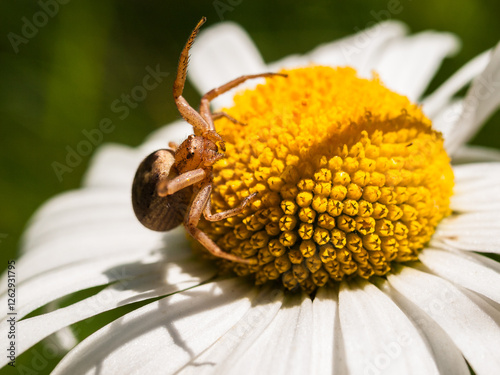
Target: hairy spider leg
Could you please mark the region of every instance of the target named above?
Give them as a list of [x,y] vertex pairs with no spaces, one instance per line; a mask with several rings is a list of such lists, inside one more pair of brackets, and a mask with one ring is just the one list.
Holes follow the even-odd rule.
[[198,33],[201,26],[205,23],[206,19],[204,16],[198,23],[192,32],[180,55],[176,77],[174,82],[173,91],[174,99],[177,107],[182,117],[193,126],[194,130],[203,136],[206,137],[214,142],[222,142],[222,139],[215,131],[212,124],[206,122],[200,114],[193,108],[189,104],[182,95],[186,79],[187,68],[189,60],[189,51]]
[[[264,73],[249,75],[244,75],[232,80],[221,86],[213,89],[209,91],[202,97],[200,107],[200,113],[203,118],[209,125],[211,129],[215,129],[213,121],[213,116],[210,109],[210,102],[214,99],[219,96],[250,79],[259,78],[272,77],[276,76],[287,77],[287,74],[275,73],[268,72]],[[224,113],[223,111],[218,113]]]
[[172,179],[167,178],[159,182],[156,190],[158,196],[162,197],[174,194],[176,192],[184,188],[202,181],[207,176],[207,172],[203,168],[199,168],[184,173]]
[[178,149],[179,145],[178,143],[171,141],[168,144],[168,145],[174,152]]
[[[187,231],[214,256],[235,262],[250,264],[249,260],[241,258],[232,254],[222,251],[202,230],[197,227],[201,216],[204,211],[206,212],[206,208],[209,203],[212,187],[210,183],[205,184],[207,185],[202,186],[197,193],[190,206],[187,214],[184,220],[184,225]],[[230,212],[227,217],[235,215],[242,211],[249,200],[253,198],[253,196],[248,196],[236,209],[229,210]],[[221,213],[223,217],[225,213]]]
[[234,118],[225,112],[221,111],[217,111],[219,112],[213,112],[211,115],[212,121],[215,121],[223,117],[236,124],[240,124],[241,125],[246,126],[247,124],[240,121]]
[[[213,214],[211,212],[211,201],[210,197],[207,201],[203,214],[206,220],[211,221],[219,221],[239,214],[243,211],[247,204],[254,200],[254,198],[258,195],[257,191],[244,199],[237,207]],[[210,186],[209,198],[212,188],[211,184]]]

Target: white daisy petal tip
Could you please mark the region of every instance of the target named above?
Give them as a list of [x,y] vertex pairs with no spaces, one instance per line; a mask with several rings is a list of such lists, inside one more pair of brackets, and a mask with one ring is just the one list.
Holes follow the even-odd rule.
[[439,110],[445,108],[446,105],[452,102],[453,96],[461,89],[471,82],[472,79],[480,74],[485,69],[489,62],[491,51],[485,51],[468,62],[450,77],[437,89],[423,100],[422,103],[424,111],[429,117],[433,118],[437,116],[439,112]]
[[491,115],[500,107],[500,43],[498,43],[489,55],[489,61],[482,73],[475,77],[465,96],[461,102],[459,107],[455,107],[453,111],[448,112],[445,121],[450,122],[453,127],[453,132],[450,132],[448,138],[445,142],[446,149],[452,154],[461,146],[471,139],[471,138]]
[[386,86],[399,93],[406,95],[413,101],[417,101],[423,93],[429,83],[439,68],[443,59],[453,55],[460,49],[460,40],[453,34],[447,32],[425,31],[417,34],[393,39],[384,47],[382,56],[374,68],[379,74]]
[[361,31],[356,30],[356,34],[347,36],[338,40],[321,44],[309,52],[303,55],[291,55],[269,64],[270,71],[275,71],[285,68],[294,68],[307,66],[311,64],[334,66],[342,66],[347,65],[355,67],[358,71],[359,75],[363,77],[370,77],[372,72],[374,58],[379,54],[381,48],[392,39],[404,36],[408,31],[407,25],[400,21],[394,20],[389,20],[377,24]]

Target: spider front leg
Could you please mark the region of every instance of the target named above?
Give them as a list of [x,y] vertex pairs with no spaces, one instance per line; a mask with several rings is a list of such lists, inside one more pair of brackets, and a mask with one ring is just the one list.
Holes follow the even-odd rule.
[[[211,212],[211,201],[212,200],[208,199],[203,213],[206,220],[211,221],[218,221],[240,214],[248,204],[254,200],[258,193],[256,192],[247,197],[241,202],[239,206],[225,211],[213,214]],[[210,193],[211,191],[211,185],[210,187]]]
[[201,26],[205,23],[206,19],[204,16],[198,23],[192,32],[180,55],[176,77],[174,82],[173,93],[176,105],[181,115],[187,122],[191,124],[196,131],[210,139],[215,143],[222,142],[222,138],[216,133],[212,122],[209,123],[193,108],[189,104],[182,95],[186,79],[187,68],[189,59],[189,51],[198,33]]
[[241,126],[246,126],[247,124],[240,121],[234,118],[225,112],[221,111],[217,111],[219,112],[213,112],[211,115],[212,121],[215,121],[223,117],[236,124],[243,125]]
[[184,221],[184,225],[187,231],[214,256],[235,262],[250,264],[250,260],[241,258],[229,253],[227,253],[220,249],[208,236],[208,235],[198,228],[199,220],[209,201],[212,188],[211,184],[207,182],[196,194],[192,202]]
[[206,178],[206,172],[203,168],[199,168],[184,173],[172,179],[166,179],[162,180],[158,183],[156,191],[158,196],[163,197],[174,194],[176,192],[186,187],[190,186],[199,182]]
[[215,129],[212,119],[212,114],[210,110],[210,102],[214,99],[219,96],[250,79],[259,78],[279,76],[283,77],[287,77],[287,74],[275,73],[269,73],[265,73],[250,75],[244,75],[237,78],[219,87],[213,89],[208,92],[202,97],[200,107],[200,113],[203,118],[209,125],[211,129]]
[[179,144],[175,142],[172,141],[168,143],[168,145],[174,152],[179,148]]

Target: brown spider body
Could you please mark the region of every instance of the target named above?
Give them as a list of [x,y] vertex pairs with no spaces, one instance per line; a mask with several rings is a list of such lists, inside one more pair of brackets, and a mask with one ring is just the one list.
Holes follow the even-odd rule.
[[170,230],[182,224],[195,189],[199,188],[205,181],[190,185],[172,194],[164,196],[159,196],[156,191],[160,181],[171,180],[185,173],[203,167],[207,176],[204,180],[212,178],[212,165],[214,160],[220,159],[223,155],[217,152],[217,147],[215,143],[200,136],[190,135],[175,151],[168,149],[159,149],[145,158],[138,168],[134,180],[132,192],[132,201],[135,214],[141,223],[149,229],[162,232]]
[[174,98],[178,109],[183,118],[193,126],[195,134],[191,135],[179,146],[171,146],[174,150],[168,149],[157,150],[144,159],[137,169],[132,188],[132,204],[136,217],[145,227],[157,231],[167,231],[183,224],[188,232],[215,256],[236,262],[249,263],[249,261],[223,251],[203,232],[197,226],[202,214],[208,221],[218,221],[241,213],[247,204],[255,198],[256,193],[247,197],[236,207],[223,212],[212,214],[210,200],[212,190],[213,164],[225,156],[219,150],[225,151],[224,142],[215,129],[214,120],[225,117],[234,122],[239,122],[223,112],[212,113],[210,109],[210,101],[250,78],[278,76],[287,76],[282,74],[270,73],[242,76],[208,92],[202,98],[199,112],[192,108],[182,95],[185,81],[190,47],[206,18],[202,18],[193,31],[181,54],[174,86]]
[[178,176],[175,168],[172,168],[174,163],[174,153],[168,149],[160,149],[145,158],[138,168],[135,176],[132,191],[132,200],[133,208],[137,218],[143,225],[149,229],[162,232],[171,230],[183,223],[193,192],[191,186],[180,190],[173,194],[162,197],[155,193],[159,182],[165,178],[174,178]]
[[206,138],[200,136],[190,135],[178,148],[175,152],[175,161],[173,166],[179,174],[180,174],[199,168],[205,168],[211,172],[213,163],[223,157],[223,154],[218,153],[217,145],[212,141]]

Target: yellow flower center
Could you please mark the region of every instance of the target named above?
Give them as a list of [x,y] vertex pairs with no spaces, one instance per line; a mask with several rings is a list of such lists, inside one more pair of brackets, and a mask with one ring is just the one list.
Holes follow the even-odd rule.
[[431,122],[414,103],[384,87],[378,78],[371,80],[358,78],[352,68],[333,68],[317,66],[287,71],[288,78],[275,77],[267,80],[265,84],[236,96],[235,106],[225,111],[246,125],[235,124],[225,119],[218,121],[217,129],[226,141],[226,157],[214,166],[214,189],[212,197],[212,211],[216,212],[235,207],[252,192],[259,192],[258,197],[244,214],[218,222],[201,221],[200,226],[223,250],[244,258],[254,259],[253,266],[219,260],[220,266],[241,276],[251,275],[259,285],[270,280],[280,280],[287,289],[299,287],[309,292],[330,283],[357,276],[367,279],[373,275],[381,276],[390,271],[392,263],[417,260],[419,252],[430,239],[439,221],[450,213],[449,202],[453,187],[453,174],[441,134],[432,129]]

